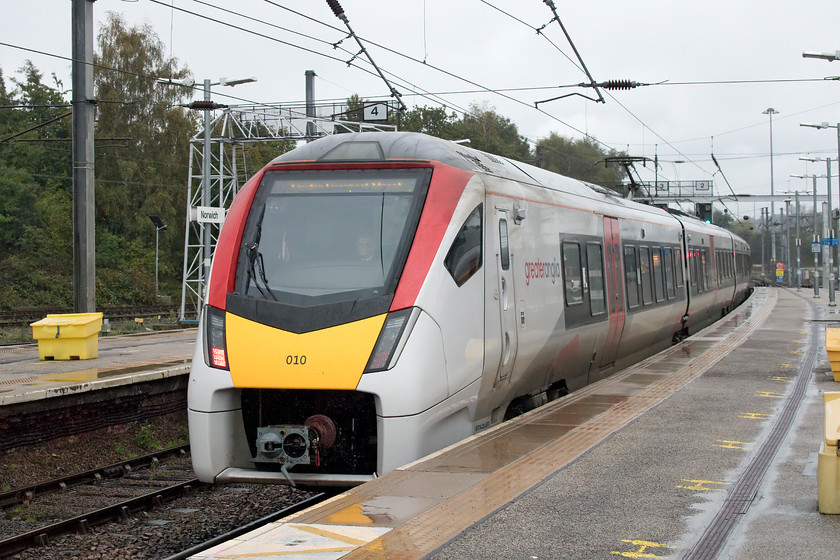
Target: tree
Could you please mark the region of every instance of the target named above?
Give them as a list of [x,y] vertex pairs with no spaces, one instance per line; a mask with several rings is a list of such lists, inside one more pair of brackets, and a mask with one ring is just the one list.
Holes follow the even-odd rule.
[[538,151],[541,157],[541,167],[571,177],[609,187],[614,187],[620,185],[625,175],[624,169],[617,166],[607,166],[602,162],[606,156],[620,155],[613,150],[605,152],[593,139],[589,138],[578,140],[562,136],[552,132],[548,137],[540,140],[537,145]]
[[347,100],[347,110],[340,116],[340,120],[358,122],[363,121],[363,113],[365,102],[365,100],[358,95],[354,93]]
[[0,110],[0,208],[0,253],[3,265],[0,269],[0,308],[6,309],[39,305],[58,307],[72,304],[72,228],[71,195],[72,187],[69,118],[63,118],[69,110],[60,82],[53,76],[54,87],[45,84],[41,73],[28,60],[17,72],[23,77],[10,79],[15,88],[9,92],[0,70],[0,104],[10,107]]
[[416,108],[406,112],[400,119],[400,129],[404,131],[422,132],[439,138],[455,140],[455,124],[458,116],[454,113],[447,114],[444,108],[440,107],[424,107]]
[[154,300],[154,247],[155,229],[147,216],[158,215],[169,228],[160,237],[160,266],[161,294],[179,285],[182,264],[190,138],[196,133],[196,118],[178,105],[189,98],[190,91],[181,86],[163,85],[156,82],[156,78],[182,79],[190,75],[187,67],[180,67],[176,59],[166,59],[164,44],[149,25],[129,27],[120,15],[109,11],[105,25],[99,31],[94,78],[98,108],[96,128],[97,286],[99,304],[128,303]]
[[530,148],[528,144],[519,134],[517,126],[509,119],[498,114],[494,108],[485,103],[480,105],[474,104],[470,105],[470,112],[454,123],[450,133],[464,139],[469,139],[471,148],[521,161],[526,161],[532,159]]
[[722,211],[714,210],[713,215],[712,224],[731,230],[733,224],[735,220],[731,214],[726,210]]

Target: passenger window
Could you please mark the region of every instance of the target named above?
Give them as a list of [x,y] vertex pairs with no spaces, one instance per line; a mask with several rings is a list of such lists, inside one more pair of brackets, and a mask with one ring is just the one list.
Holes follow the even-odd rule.
[[674,274],[674,267],[672,250],[668,248],[663,249],[665,284],[666,295],[667,299],[672,299],[675,297]]
[[692,279],[694,287],[696,292],[701,292],[705,291],[703,286],[704,282],[702,277],[700,273],[699,263],[700,259],[700,255],[699,251],[693,251],[691,259],[691,267]]
[[606,302],[604,286],[602,248],[600,244],[594,243],[587,244],[587,270],[589,287],[590,309],[592,316],[603,314],[606,310]]
[[655,296],[657,302],[663,301],[665,299],[664,290],[664,281],[662,255],[660,248],[654,248],[652,253]]
[[683,262],[682,256],[681,249],[675,249],[674,253],[675,263],[675,269],[676,285],[678,289],[684,287]]
[[563,247],[563,261],[565,280],[565,289],[566,303],[568,306],[581,304],[583,300],[582,291],[582,273],[580,248],[577,243],[564,242]]
[[627,296],[628,308],[632,309],[639,306],[639,291],[636,252],[635,247],[627,246],[624,250],[624,258],[625,276]]
[[457,286],[461,286],[482,267],[482,227],[483,205],[479,205],[469,216],[455,238],[444,261],[444,265],[451,275]]
[[650,251],[648,247],[640,247],[640,265],[641,273],[642,295],[643,303],[646,305],[653,303],[653,298],[650,255]]
[[499,221],[500,248],[501,266],[503,270],[507,271],[510,267],[510,262],[509,243],[507,223],[505,219]]

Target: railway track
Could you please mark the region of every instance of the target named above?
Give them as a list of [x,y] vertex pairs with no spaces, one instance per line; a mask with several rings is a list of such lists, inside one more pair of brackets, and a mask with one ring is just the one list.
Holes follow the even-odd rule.
[[[180,305],[166,305],[164,306],[149,306],[145,307],[125,306],[104,308],[100,310],[104,317],[112,321],[161,316],[166,316],[179,311]],[[43,318],[48,314],[56,314],[73,313],[68,310],[41,308],[32,308],[28,309],[21,309],[0,311],[0,328],[24,327],[35,321]]]
[[193,489],[207,486],[194,478],[187,452],[188,446],[183,445],[138,458],[18,489],[0,494],[0,504],[4,512],[0,527],[0,557],[6,557],[36,546],[44,546],[58,536],[72,532],[87,533],[93,526],[113,521],[124,520],[130,515],[156,507]]
[[[20,560],[31,560],[69,555],[80,560],[108,558],[186,558],[200,551],[250,531],[264,524],[310,506],[330,495],[312,493],[277,485],[206,485],[194,479],[186,444],[137,458],[10,490],[0,493],[0,558],[13,557]],[[14,455],[9,455],[7,469],[14,468]]]

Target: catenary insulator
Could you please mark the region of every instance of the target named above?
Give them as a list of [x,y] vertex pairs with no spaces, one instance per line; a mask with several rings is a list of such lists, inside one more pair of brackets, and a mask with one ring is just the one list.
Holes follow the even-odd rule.
[[327,0],[328,5],[339,19],[344,19],[344,11],[337,0]]
[[627,80],[609,80],[602,83],[601,87],[608,90],[626,90],[638,87],[638,82]]
[[187,107],[194,110],[215,110],[221,106],[212,101],[199,100],[191,102]]

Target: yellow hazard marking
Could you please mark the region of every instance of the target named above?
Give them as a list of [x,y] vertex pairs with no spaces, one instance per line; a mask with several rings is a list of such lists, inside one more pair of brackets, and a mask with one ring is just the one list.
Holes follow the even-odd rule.
[[802,351],[798,350],[792,350],[788,353],[795,354],[802,354]]
[[288,525],[292,528],[314,534],[320,536],[334,539],[343,542],[360,546],[367,543],[369,541],[354,538],[339,533],[318,528],[313,526],[299,525]]
[[282,556],[299,556],[323,558],[337,558],[360,547],[380,537],[392,529],[388,527],[359,527],[316,524],[294,524],[274,523],[268,530],[258,529],[249,537],[245,536],[230,542],[234,546],[225,546],[213,554],[212,548],[206,558],[212,559],[260,558]]
[[340,511],[328,516],[325,521],[327,523],[341,525],[365,525],[374,523],[363,511],[362,504],[354,504]]
[[774,376],[769,378],[771,379],[769,380],[776,381],[780,381],[785,382],[789,381],[793,379],[792,377],[782,376]]
[[743,412],[738,415],[739,418],[764,420],[770,419],[772,415],[771,414],[759,413],[747,412]]
[[646,551],[649,548],[675,548],[668,545],[649,541],[639,540],[634,540],[622,539],[622,542],[628,543],[640,547],[637,551],[630,552],[610,551],[612,554],[630,558],[668,558],[665,556],[660,556]]
[[793,365],[791,364],[783,363],[785,364],[780,364],[780,366],[779,367],[787,369],[793,367]]
[[794,340],[791,342],[796,343],[803,344],[807,342],[804,340]]
[[742,449],[746,446],[752,444],[749,442],[745,442],[726,440],[715,440],[727,445],[722,445],[714,444],[714,446],[723,448],[736,449]]
[[760,397],[769,398],[783,398],[785,394],[775,392],[765,391],[758,391],[760,392],[756,392],[756,396]]
[[722,488],[709,487],[705,485],[728,485],[731,483],[705,480],[686,479],[682,479],[683,482],[695,483],[693,486],[678,485],[677,488],[680,488],[698,491],[727,491]]
[[307,550],[285,551],[275,551],[259,552],[225,555],[221,555],[214,557],[221,559],[252,558],[280,556],[288,556],[306,554],[326,553],[335,552],[349,552],[354,550],[359,547],[351,547],[322,548]]

